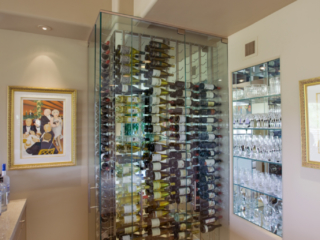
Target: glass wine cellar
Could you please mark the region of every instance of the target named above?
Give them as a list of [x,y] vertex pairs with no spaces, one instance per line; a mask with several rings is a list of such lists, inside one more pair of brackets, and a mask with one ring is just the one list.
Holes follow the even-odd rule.
[[[89,205],[89,239],[102,240],[142,240],[147,239],[162,240],[207,239],[219,240],[228,239],[229,203],[229,108],[227,58],[227,44],[225,40],[217,37],[148,22],[126,16],[103,12],[99,16],[90,37],[88,46],[89,68],[88,102],[89,114],[89,183],[88,187]],[[275,163],[267,170],[280,171],[279,163]],[[268,134],[276,131],[265,130]]]
[[277,235],[282,237],[282,138],[281,98],[280,75],[280,58],[237,71],[232,73],[233,83],[233,173],[233,213]]

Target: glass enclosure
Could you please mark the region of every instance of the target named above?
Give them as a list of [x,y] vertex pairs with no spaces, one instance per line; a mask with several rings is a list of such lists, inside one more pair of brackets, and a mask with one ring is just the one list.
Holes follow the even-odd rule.
[[282,237],[282,158],[281,103],[280,72],[280,59],[276,59],[271,61],[234,72],[233,73],[233,195],[233,210],[235,214],[263,228]]
[[110,13],[100,13],[90,38],[88,47],[89,55],[89,132],[89,185],[88,189],[89,203],[89,239],[113,240],[174,239],[228,239],[229,191],[229,138],[227,51],[227,44],[223,43],[221,38],[180,30],[170,27]]

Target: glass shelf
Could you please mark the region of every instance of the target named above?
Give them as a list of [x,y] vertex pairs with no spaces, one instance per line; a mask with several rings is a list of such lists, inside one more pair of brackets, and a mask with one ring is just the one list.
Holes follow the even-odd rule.
[[281,128],[233,128],[233,130],[269,130],[274,131],[279,130],[280,131],[283,129]]
[[275,198],[279,200],[281,200],[283,199],[272,194],[268,194],[254,189],[247,187],[244,186],[239,184],[234,183],[235,186],[238,186],[249,190],[255,192],[266,195],[267,196]]
[[[235,215],[252,223],[259,227],[261,227],[261,228],[266,230],[269,231],[271,231],[265,228],[261,225],[260,225],[253,221],[249,219],[244,216],[243,215],[241,212],[237,212],[236,214],[235,212]],[[275,234],[281,237],[283,236],[277,233],[273,233]]]
[[233,102],[237,102],[248,101],[257,99],[270,98],[274,98],[272,97],[277,98],[281,98],[281,94],[275,94],[273,95],[261,96],[249,98],[245,98],[233,100]]
[[232,156],[235,158],[239,158],[247,160],[255,161],[267,163],[279,165],[282,165],[282,161],[281,163],[275,162],[273,162],[261,160],[250,158],[243,157],[239,156]]

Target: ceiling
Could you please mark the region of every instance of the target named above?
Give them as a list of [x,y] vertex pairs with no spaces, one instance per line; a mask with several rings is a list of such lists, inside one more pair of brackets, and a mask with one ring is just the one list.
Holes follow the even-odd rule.
[[[101,9],[128,14],[141,16],[148,20],[164,23],[175,26],[202,32],[210,33],[217,36],[227,37],[295,1],[296,0],[190,0],[87,0],[57,0],[53,1],[37,0],[16,0],[12,1],[6,0],[0,0],[0,29],[4,29],[20,31],[83,40],[87,40],[93,26]],[[47,25],[52,27],[52,31],[43,31],[36,27],[39,25]]]

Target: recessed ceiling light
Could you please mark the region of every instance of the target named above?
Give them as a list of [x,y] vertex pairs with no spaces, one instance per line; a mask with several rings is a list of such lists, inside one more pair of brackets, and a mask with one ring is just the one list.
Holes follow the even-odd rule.
[[220,81],[222,81],[222,79],[217,80]]
[[260,70],[263,71],[265,71],[265,66],[260,66]]
[[48,31],[52,30],[52,28],[48,26],[44,25],[38,25],[37,27],[44,31]]
[[241,79],[240,78],[239,82],[243,82],[245,80]]

